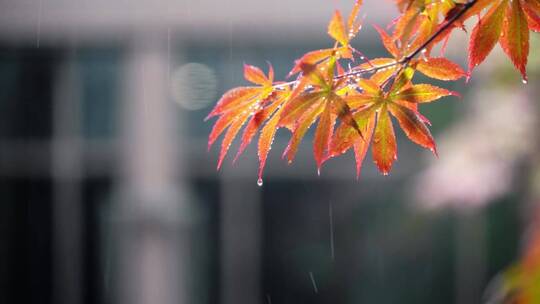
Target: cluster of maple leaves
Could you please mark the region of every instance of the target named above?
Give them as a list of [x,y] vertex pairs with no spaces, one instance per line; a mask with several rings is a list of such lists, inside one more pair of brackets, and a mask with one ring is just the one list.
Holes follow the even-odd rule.
[[[363,0],[356,0],[346,21],[339,11],[335,12],[328,26],[328,33],[335,41],[333,47],[309,52],[298,59],[288,76],[296,79],[288,82],[275,82],[273,67],[269,65],[267,75],[258,67],[244,64],[244,78],[254,85],[231,89],[223,95],[207,118],[219,116],[208,138],[209,147],[225,132],[217,165],[219,169],[232,143],[244,126],[236,159],[242,153],[258,133],[259,181],[261,185],[263,170],[277,129],[286,128],[293,134],[282,156],[292,163],[302,139],[312,125],[316,124],[313,151],[318,169],[329,159],[353,149],[356,160],[357,176],[370,146],[374,161],[384,175],[388,174],[398,155],[394,127],[396,121],[411,141],[436,153],[435,142],[429,130],[430,121],[419,112],[418,104],[431,102],[456,93],[433,85],[412,83],[416,71],[434,79],[452,81],[469,76],[473,69],[483,61],[498,42],[527,82],[526,67],[529,50],[529,30],[540,31],[540,0],[395,0],[400,14],[389,27],[391,34],[375,26],[390,57],[367,59],[350,44],[361,28],[362,23],[357,17]],[[471,34],[469,48],[469,68],[467,73],[458,65],[443,57],[432,57],[432,49],[440,42],[442,54],[453,29],[465,29],[465,21],[476,16],[477,20]],[[343,67],[344,61],[349,67],[346,71]]]

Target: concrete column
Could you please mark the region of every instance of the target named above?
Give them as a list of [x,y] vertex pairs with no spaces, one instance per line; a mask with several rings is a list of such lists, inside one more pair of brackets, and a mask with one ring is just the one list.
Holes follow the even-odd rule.
[[85,222],[82,216],[81,183],[81,151],[80,126],[80,81],[75,62],[75,58],[70,53],[60,65],[55,83],[53,106],[52,170],[53,184],[53,265],[54,269],[53,288],[53,302],[60,304],[82,304],[83,283],[82,263],[82,228]]
[[118,186],[119,200],[115,218],[118,228],[116,238],[118,251],[118,302],[129,304],[172,304],[187,303],[186,280],[184,280],[188,241],[186,218],[182,217],[186,205],[185,192],[177,177],[180,167],[177,148],[180,135],[175,124],[177,120],[175,106],[169,101],[168,86],[167,35],[147,35],[136,38],[126,64],[123,112],[122,116],[123,134],[122,150],[120,156],[121,175]]

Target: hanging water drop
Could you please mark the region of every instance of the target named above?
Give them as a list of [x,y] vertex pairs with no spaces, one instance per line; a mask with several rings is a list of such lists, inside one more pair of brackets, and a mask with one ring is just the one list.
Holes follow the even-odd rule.
[[528,82],[528,80],[526,79],[522,79],[522,83],[525,84],[529,83]]
[[320,168],[318,168],[317,171],[318,176],[320,176]]
[[260,178],[257,180],[257,184],[260,188],[263,184],[263,182],[262,178]]

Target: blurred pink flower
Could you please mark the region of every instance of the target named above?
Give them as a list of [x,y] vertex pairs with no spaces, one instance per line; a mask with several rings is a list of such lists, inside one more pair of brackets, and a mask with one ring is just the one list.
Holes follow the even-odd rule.
[[461,120],[452,128],[438,137],[440,155],[439,159],[432,159],[426,169],[420,175],[416,182],[414,189],[414,195],[420,205],[427,208],[448,207],[454,207],[462,209],[481,207],[510,191],[518,162],[530,153],[535,146],[536,137],[535,130],[536,118],[534,108],[523,90],[512,91],[496,88],[478,90],[466,105],[466,112]]

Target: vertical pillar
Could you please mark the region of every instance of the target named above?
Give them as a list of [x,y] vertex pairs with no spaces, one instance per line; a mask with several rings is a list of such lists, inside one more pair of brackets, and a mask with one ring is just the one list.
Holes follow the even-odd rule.
[[116,216],[118,229],[116,235],[118,254],[118,302],[128,304],[172,304],[187,303],[186,290],[186,282],[183,278],[186,256],[187,238],[186,223],[182,221],[181,214],[186,203],[184,199],[182,185],[177,182],[177,174],[181,165],[178,161],[176,149],[180,135],[175,126],[176,119],[174,106],[168,99],[168,70],[166,37],[148,35],[136,38],[126,66],[123,111],[122,117],[123,139],[120,160],[121,173],[118,185],[119,198]]
[[53,115],[52,162],[53,192],[53,265],[54,269],[53,288],[53,302],[60,304],[82,304],[82,245],[83,243],[81,230],[84,223],[81,207],[81,144],[79,125],[80,127],[80,87],[79,78],[73,56],[68,55],[59,68],[54,90]]

